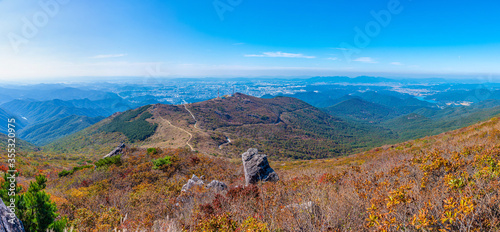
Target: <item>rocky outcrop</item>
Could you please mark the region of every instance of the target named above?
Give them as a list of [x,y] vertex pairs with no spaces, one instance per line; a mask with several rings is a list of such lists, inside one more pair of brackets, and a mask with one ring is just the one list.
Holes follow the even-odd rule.
[[256,182],[261,181],[272,181],[274,182],[279,180],[277,173],[271,168],[267,159],[267,155],[263,154],[259,154],[257,149],[251,147],[248,151],[242,154],[242,158],[244,169],[245,175],[246,185],[258,183]]
[[104,158],[112,157],[115,156],[123,154],[123,151],[126,146],[124,143],[122,143],[112,151],[103,157]]
[[226,184],[217,180],[214,180],[207,185],[206,186],[204,185],[203,176],[201,177],[200,178],[193,174],[192,178],[188,180],[188,182],[182,187],[181,191],[183,192],[187,192],[192,188],[195,186],[200,186],[198,187],[204,188],[211,189],[215,191],[223,191],[227,189],[228,187]]
[[[182,192],[186,192],[188,191],[195,186],[204,186],[204,181],[200,178],[193,174],[192,178],[188,180],[188,182],[183,186],[181,190]],[[202,177],[203,179],[203,176]]]
[[207,188],[212,189],[216,191],[223,191],[227,189],[229,187],[226,184],[217,180],[213,180],[212,182],[207,185]]
[[4,203],[0,197],[0,232],[23,232],[25,231],[23,226],[19,219],[11,211]]

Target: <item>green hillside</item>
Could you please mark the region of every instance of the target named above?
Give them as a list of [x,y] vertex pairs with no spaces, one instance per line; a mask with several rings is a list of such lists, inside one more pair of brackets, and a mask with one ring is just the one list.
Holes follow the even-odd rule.
[[409,140],[431,135],[436,135],[448,131],[453,130],[474,124],[485,120],[500,114],[500,105],[492,108],[485,108],[481,106],[470,107],[452,107],[437,111],[426,109],[418,110],[414,113],[396,118],[383,123],[380,125],[392,130],[398,135],[400,141]]
[[[33,151],[38,149],[36,146],[30,143],[16,137],[15,142],[17,150],[18,151]],[[0,152],[5,154],[7,146],[8,143],[13,143],[8,141],[9,137],[7,135],[0,133],[0,147],[6,149]]]
[[333,106],[328,107],[323,110],[329,114],[344,118],[344,117],[367,122],[378,122],[387,120],[395,117],[401,115],[396,110],[386,106],[381,105],[376,103],[368,102],[358,98],[354,98],[342,102]]
[[60,100],[40,101],[19,100],[15,100],[4,104],[1,107],[15,114],[26,118],[30,124],[42,123],[56,119],[61,119],[73,115],[81,115],[91,117],[106,116],[111,114],[105,110],[99,109],[94,109],[80,108],[76,107],[69,102]]
[[156,125],[146,121],[147,118],[151,117],[151,113],[147,112],[150,106],[145,106],[135,110],[130,110],[123,113],[118,113],[95,124],[83,130],[57,140],[43,147],[44,151],[55,153],[97,154],[101,155],[107,153],[123,141],[130,143],[136,142],[144,139],[152,135],[155,131]]
[[131,110],[117,116],[112,119],[110,123],[107,124],[100,128],[101,131],[108,133],[120,132],[126,136],[130,142],[142,141],[154,134],[154,133],[158,125],[147,122],[146,119],[151,118],[153,115],[149,112],[145,111],[151,106],[147,105],[135,110]]
[[19,130],[23,128],[27,125],[27,121],[20,117],[4,110],[0,108],[0,121],[2,124],[0,127],[0,133],[7,134],[7,123],[9,119],[14,118],[16,119],[16,129]]
[[56,119],[46,122],[27,127],[19,132],[19,136],[25,140],[37,145],[42,146],[47,144],[53,141],[76,132],[84,129],[98,122],[104,118],[102,117],[91,118],[86,116],[80,116],[73,115],[60,119]]

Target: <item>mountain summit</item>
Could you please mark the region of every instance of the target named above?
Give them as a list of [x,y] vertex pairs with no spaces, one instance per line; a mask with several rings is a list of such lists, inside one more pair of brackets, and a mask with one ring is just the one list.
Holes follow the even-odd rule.
[[[117,145],[123,139],[142,147],[188,147],[192,150],[196,150],[211,154],[216,154],[233,157],[244,152],[246,148],[251,147],[267,151],[271,158],[286,159],[307,159],[332,157],[346,154],[361,148],[377,145],[392,135],[387,131],[375,128],[347,122],[326,113],[298,99],[287,97],[278,97],[270,99],[264,99],[237,93],[232,96],[228,96],[191,104],[175,105],[155,104],[116,114],[89,128],[49,145],[47,149],[57,150],[67,152],[95,152],[104,146],[108,149]],[[85,144],[95,144],[89,147]]]

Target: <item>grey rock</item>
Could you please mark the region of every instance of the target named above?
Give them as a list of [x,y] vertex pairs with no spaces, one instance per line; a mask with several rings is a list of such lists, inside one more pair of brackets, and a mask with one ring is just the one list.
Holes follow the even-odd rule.
[[2,199],[0,197],[0,232],[23,232],[25,231],[21,221],[18,219],[4,203]]
[[187,184],[184,185],[181,190],[182,192],[186,192],[188,191],[195,186],[204,186],[204,184],[203,180],[199,178],[195,175],[193,174],[192,178],[188,180]]
[[267,155],[263,154],[259,154],[257,149],[251,147],[248,151],[242,154],[242,158],[244,169],[245,175],[246,185],[258,183],[256,182],[261,181],[270,181],[274,182],[279,180],[277,173],[271,168],[267,159]]
[[126,146],[124,143],[122,143],[112,151],[103,157],[104,158],[112,157],[115,156],[123,154],[123,151]]
[[207,188],[212,189],[216,191],[223,191],[227,189],[229,187],[226,184],[217,180],[213,180],[212,182],[207,185]]

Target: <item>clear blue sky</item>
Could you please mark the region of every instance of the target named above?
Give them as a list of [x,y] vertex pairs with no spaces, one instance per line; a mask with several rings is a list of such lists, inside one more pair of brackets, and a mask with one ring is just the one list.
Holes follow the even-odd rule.
[[[7,80],[11,78],[32,79],[89,76],[153,76],[162,77],[197,76],[280,76],[355,75],[359,74],[396,76],[485,75],[499,75],[500,69],[500,5],[497,1],[466,1],[394,0],[372,1],[350,0],[269,1],[257,0],[174,0],[168,1],[150,0],[142,1],[120,0],[43,0],[49,7],[43,7],[35,0],[0,0],[0,79]],[[391,19],[382,16],[382,25],[372,16],[372,11],[376,13],[383,11],[389,14]],[[370,40],[360,41],[356,27]]]

